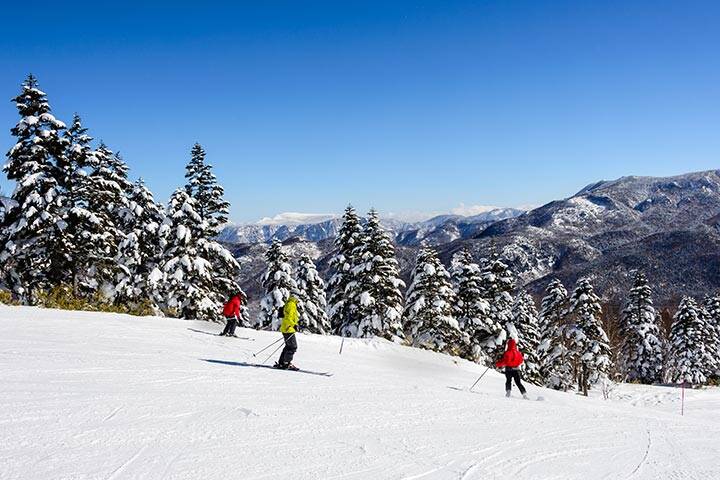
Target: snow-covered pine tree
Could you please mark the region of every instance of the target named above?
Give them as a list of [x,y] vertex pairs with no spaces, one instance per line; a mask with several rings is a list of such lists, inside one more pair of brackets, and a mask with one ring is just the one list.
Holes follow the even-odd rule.
[[10,131],[17,141],[7,154],[7,162],[3,169],[10,181],[17,182],[11,198],[15,207],[7,211],[3,221],[0,260],[6,284],[23,302],[35,303],[37,292],[59,284],[67,279],[66,267],[68,262],[63,232],[68,225],[63,217],[68,205],[61,188],[62,174],[58,165],[64,155],[67,142],[61,132],[67,127],[52,115],[45,93],[39,89],[36,78],[30,74],[22,85],[22,92],[13,100],[22,119]]
[[684,296],[675,315],[671,329],[668,349],[667,376],[668,380],[673,383],[687,383],[695,385],[700,385],[707,382],[708,362],[710,354],[707,341],[712,337],[709,326],[701,308],[693,298]]
[[214,237],[222,226],[227,222],[230,205],[224,198],[224,189],[219,184],[217,178],[212,171],[212,165],[206,163],[206,153],[200,144],[195,143],[191,150],[191,159],[186,168],[186,191],[195,201],[197,208],[197,212],[207,223],[208,231],[208,237]]
[[127,195],[131,188],[127,175],[128,168],[119,156],[109,149],[105,144],[101,143],[95,152],[89,158],[90,171],[79,192],[84,199],[85,228],[82,232],[83,240],[83,248],[82,257],[77,260],[82,266],[84,272],[80,286],[84,294],[99,292],[108,300],[114,297],[116,276],[119,270],[117,263],[118,248],[124,237],[122,219],[128,205]]
[[480,266],[474,262],[470,253],[467,249],[463,249],[454,255],[452,262],[452,279],[455,290],[454,316],[458,321],[461,330],[469,336],[468,350],[462,354],[467,358],[474,361],[484,361],[484,353],[476,341],[478,337],[478,330],[483,322],[483,317],[488,314],[490,307],[489,303],[483,298],[480,288],[482,280]]
[[80,295],[79,280],[86,270],[82,260],[86,257],[85,253],[89,247],[89,241],[85,236],[86,231],[92,230],[93,215],[86,209],[88,204],[85,192],[87,174],[86,170],[93,160],[94,152],[91,145],[92,137],[87,133],[88,129],[83,126],[80,116],[75,113],[71,126],[63,133],[66,141],[66,151],[59,165],[61,173],[61,184],[67,200],[63,214],[64,219],[68,226],[64,231],[65,243],[67,279],[66,283],[70,284],[75,295]]
[[485,355],[492,364],[502,356],[507,338],[506,325],[512,321],[513,291],[515,287],[513,275],[508,266],[500,260],[495,248],[493,247],[490,258],[483,263],[481,274],[481,283],[480,288],[483,298],[489,303],[490,307],[487,315],[483,317],[477,331],[477,336],[475,341],[479,344]]
[[430,247],[422,247],[418,254],[412,276],[411,284],[408,290],[405,308],[403,315],[403,323],[406,336],[414,346],[455,355],[460,355],[467,350],[468,336],[462,332],[453,312],[454,300],[455,295],[452,286],[449,274],[438,258],[435,250]]
[[568,293],[560,280],[554,278],[547,287],[545,296],[542,300],[539,319],[541,338],[539,349],[541,368],[541,376],[546,386],[558,390],[566,391],[573,387],[573,371],[568,349],[566,311],[568,299]]
[[265,294],[260,303],[261,308],[256,327],[267,330],[278,330],[282,319],[278,311],[283,308],[290,295],[298,295],[298,289],[297,284],[293,277],[292,267],[287,256],[283,250],[281,242],[275,239],[266,253],[267,270],[263,278],[262,284],[264,288]]
[[375,210],[370,210],[367,221],[363,230],[362,241],[353,254],[356,263],[352,270],[354,279],[346,286],[347,298],[350,304],[343,322],[339,330],[340,336],[363,337],[381,336],[393,341],[401,341],[404,337],[401,322],[403,306],[402,289],[406,284],[399,278],[398,263],[395,257],[395,249],[389,236],[380,224],[379,216]]
[[595,293],[589,278],[580,278],[569,300],[569,310],[571,322],[568,334],[570,345],[570,354],[577,368],[578,388],[587,396],[588,389],[602,377],[607,375],[611,366],[611,355],[608,338],[602,326],[600,317],[602,310],[599,297]]
[[[167,313],[184,319],[217,320],[224,299],[219,295],[213,282],[211,261],[207,258],[211,252],[202,234],[206,226],[195,209],[195,201],[181,188],[173,193],[167,211],[165,222],[166,228],[161,228],[161,234],[166,235],[167,242],[163,257],[163,266],[164,288],[154,292],[155,297],[164,299],[164,308]],[[161,280],[151,273],[151,282],[160,285]]]
[[122,213],[122,220],[126,233],[119,246],[117,261],[119,268],[116,290],[116,301],[124,304],[137,305],[143,302],[149,302],[157,309],[157,300],[152,293],[161,287],[155,283],[162,278],[160,271],[163,253],[166,245],[166,239],[161,233],[161,227],[165,220],[165,214],[161,206],[156,203],[152,193],[140,178],[135,184],[129,197],[127,209]]
[[299,300],[298,306],[299,316],[299,326],[302,330],[318,334],[330,334],[330,323],[327,314],[327,307],[325,283],[320,276],[312,259],[307,255],[302,255],[299,261],[297,271],[297,284]]
[[[335,241],[336,252],[330,262],[332,274],[328,285],[329,299],[329,315],[333,333],[339,333],[341,326],[347,322],[347,312],[351,309],[349,305],[346,290],[347,286],[353,279],[353,267],[355,263],[354,253],[362,240],[362,228],[360,224],[360,220],[352,206],[348,206],[345,210],[342,223]],[[352,310],[358,310],[356,305]]]
[[710,378],[720,378],[720,295],[708,296],[704,303],[704,307],[706,315],[706,320],[709,326],[711,340],[708,343],[708,365],[707,376]]
[[643,272],[638,271],[635,275],[633,286],[629,293],[626,305],[621,314],[620,321],[620,328],[623,342],[621,349],[621,369],[627,381],[651,384],[662,380],[663,358],[664,348],[660,333],[659,322],[659,316],[653,305],[652,291]]
[[240,266],[230,252],[222,245],[215,241],[220,229],[228,220],[230,204],[224,199],[224,188],[220,186],[216,177],[212,171],[212,165],[206,163],[206,154],[202,146],[196,143],[191,150],[191,158],[186,168],[186,176],[187,182],[185,189],[189,196],[194,199],[196,210],[203,222],[203,229],[199,234],[205,241],[204,245],[209,251],[206,257],[212,262],[212,275],[218,294],[226,298],[241,290],[236,280],[240,273]]
[[533,384],[542,385],[542,379],[540,371],[539,348],[541,342],[538,324],[538,313],[533,298],[527,293],[523,291],[517,295],[513,308],[513,320],[508,328],[509,333],[517,340],[519,349],[523,353],[525,361],[523,365],[523,377]]

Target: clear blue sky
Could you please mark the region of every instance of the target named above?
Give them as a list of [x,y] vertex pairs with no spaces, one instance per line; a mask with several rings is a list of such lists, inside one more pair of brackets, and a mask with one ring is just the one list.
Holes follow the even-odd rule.
[[[338,212],[350,201],[363,210],[372,205],[385,212],[448,211],[462,203],[504,205],[537,204],[569,195],[592,181],[627,175],[665,175],[720,167],[720,3],[712,1],[400,1],[289,1],[241,2],[171,2],[150,6],[117,1],[112,8],[78,2],[5,2],[0,20],[0,98],[12,99],[28,71],[37,75],[58,117],[68,120],[75,111],[82,115],[92,134],[123,154],[135,176],[143,176],[161,200],[181,183],[192,143],[203,143],[233,206],[232,219],[245,222],[285,211]],[[18,118],[12,103],[0,101],[0,145],[5,152],[14,142],[8,131]]]

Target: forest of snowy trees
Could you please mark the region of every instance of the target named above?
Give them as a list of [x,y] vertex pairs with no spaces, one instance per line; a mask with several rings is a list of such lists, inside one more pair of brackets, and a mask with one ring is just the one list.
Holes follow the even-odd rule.
[[[585,393],[597,382],[609,378],[645,383],[662,382],[704,384],[720,377],[720,295],[700,302],[688,296],[681,301],[668,335],[663,333],[648,279],[638,271],[618,320],[620,345],[611,345],[602,316],[601,301],[588,277],[579,279],[570,292],[558,279],[550,281],[538,308],[494,247],[489,257],[476,263],[469,251],[459,250],[446,267],[431,247],[420,248],[408,287],[401,279],[393,241],[374,210],[362,220],[351,206],[345,210],[330,264],[332,273],[326,285],[309,255],[291,260],[277,240],[268,249],[259,316],[252,319],[244,308],[240,326],[277,330],[280,322],[279,311],[291,295],[297,299],[301,331],[350,337],[379,337],[492,365],[501,355],[509,338],[515,338],[526,358],[524,374],[528,381],[560,390],[576,389]],[[17,142],[8,152],[4,173],[17,185],[10,199],[4,202],[0,230],[0,265],[4,300],[25,304],[160,314],[186,319],[219,320],[223,302],[233,293],[245,297],[238,284],[240,267],[229,251],[215,240],[220,228],[227,220],[229,205],[200,144],[193,145],[186,169],[186,184],[174,192],[166,206],[158,203],[142,180],[130,181],[127,164],[103,142],[95,143],[77,114],[68,126],[53,116],[46,94],[39,89],[36,78],[29,76],[14,100],[21,118],[11,132]]]
[[224,193],[205,158],[205,151],[197,143],[192,149],[186,171],[186,185],[176,190],[167,206],[159,205],[142,180],[130,181],[128,168],[122,157],[102,142],[94,143],[79,115],[74,116],[69,126],[53,116],[46,94],[39,88],[37,81],[31,74],[22,85],[22,92],[13,99],[21,119],[11,131],[17,142],[8,152],[4,173],[17,185],[10,199],[4,202],[0,239],[0,268],[3,286],[15,302],[140,313],[158,313],[185,318],[214,319],[228,295],[241,291],[236,281],[240,267],[229,251],[215,241],[218,230],[227,220],[229,204],[223,200]]

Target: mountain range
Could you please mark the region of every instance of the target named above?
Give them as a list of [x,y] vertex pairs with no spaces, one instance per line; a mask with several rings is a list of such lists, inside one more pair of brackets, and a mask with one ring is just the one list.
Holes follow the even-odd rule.
[[[673,308],[684,294],[701,298],[720,289],[720,169],[668,177],[624,177],[611,181],[601,181],[584,187],[574,195],[525,212],[509,209],[475,217],[448,215],[413,224],[385,225],[396,237],[398,258],[403,276],[407,281],[419,244],[435,245],[446,266],[457,251],[467,247],[476,260],[487,257],[494,247],[518,276],[518,282],[538,299],[551,278],[560,278],[569,290],[580,277],[589,276],[605,302],[619,306],[631,285],[633,273],[639,269],[645,271],[654,289],[657,306]],[[291,256],[308,253],[316,259],[321,274],[328,278],[328,262],[333,249],[333,239],[340,222],[334,218],[315,224],[287,225],[258,225],[226,228],[221,237],[237,256],[243,267],[242,285],[255,301],[262,294],[259,279],[265,267],[263,257],[269,240],[276,238],[283,240]],[[232,239],[244,239],[241,245]]]

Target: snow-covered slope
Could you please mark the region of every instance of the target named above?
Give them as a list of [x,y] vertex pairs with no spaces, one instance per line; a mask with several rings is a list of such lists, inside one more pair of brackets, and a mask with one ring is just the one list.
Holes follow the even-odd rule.
[[155,318],[0,307],[0,479],[276,479],[663,479],[720,478],[720,391],[688,391],[686,417],[679,417],[678,389],[627,386],[618,391],[614,402],[530,388],[532,397],[543,396],[544,402],[503,398],[503,377],[490,372],[473,393],[467,389],[483,370],[479,366],[432,353],[376,341],[348,340],[339,356],[340,338],[300,335],[296,364],[308,369],[333,374],[329,377],[254,367],[252,353],[278,338],[276,333],[238,330],[248,340],[215,337],[218,325]]

